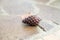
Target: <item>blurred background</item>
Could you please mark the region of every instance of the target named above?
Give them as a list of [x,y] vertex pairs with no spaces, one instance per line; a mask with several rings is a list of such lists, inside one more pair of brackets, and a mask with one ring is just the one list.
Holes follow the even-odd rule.
[[[31,12],[33,14],[37,14],[38,15],[43,19],[47,19],[52,20],[60,24],[60,0],[0,0],[0,10],[3,12],[5,13],[3,14],[4,13],[0,13],[0,15],[15,15],[19,15]],[[56,18],[57,18],[57,19],[56,20]]]
[[[29,36],[36,33],[36,32],[39,33],[33,28],[32,29],[30,28],[30,31],[29,28],[26,27],[25,30],[24,29],[22,30],[22,27],[20,27],[21,25],[20,24],[21,23],[21,19],[19,19],[20,17],[19,16],[23,14],[23,15],[26,14],[30,12],[32,15],[36,15],[39,16],[41,19],[47,19],[47,20],[51,20],[57,23],[60,24],[60,0],[0,0],[0,34],[1,36],[0,36],[0,39],[3,39],[3,40],[7,39],[7,36],[11,38],[9,40],[11,39],[13,40],[14,39],[14,36],[16,38],[15,36],[17,36],[19,40],[20,39],[20,36],[22,38],[24,36],[25,37],[26,35],[29,35]],[[36,37],[34,36],[36,38],[38,37],[39,38],[39,40],[43,40],[44,39],[44,40],[60,40],[60,30],[59,30],[60,26],[58,27],[53,28],[55,30],[51,31],[52,34],[50,35],[45,36],[44,38],[43,37],[42,38],[39,36],[40,34],[36,35]],[[44,34],[44,32],[41,32],[42,35]],[[47,32],[45,34],[49,34],[49,32],[47,33]],[[32,34],[30,34],[32,32]],[[9,32],[10,32],[10,35]],[[55,33],[52,33],[55,32]],[[12,36],[11,36],[12,33]],[[14,28],[16,28],[14,29]],[[5,30],[7,30],[5,31]],[[12,31],[12,30],[14,30]],[[40,32],[40,30],[39,31]],[[13,32],[11,33],[11,32]],[[17,33],[17,32],[19,32]],[[4,33],[6,33],[4,34]],[[6,35],[8,35],[6,36]],[[6,38],[4,39],[4,38]],[[17,16],[18,16],[18,17]],[[55,25],[54,25],[55,26]],[[20,29],[19,29],[20,28]],[[21,32],[20,32],[21,31]],[[22,34],[22,35],[21,34]],[[24,35],[23,35],[24,34]],[[18,36],[17,36],[18,35]],[[21,36],[22,36],[22,37]],[[2,37],[2,38],[1,38]],[[55,39],[56,38],[56,39]],[[15,39],[16,40],[16,39]],[[28,39],[27,40],[28,40]]]

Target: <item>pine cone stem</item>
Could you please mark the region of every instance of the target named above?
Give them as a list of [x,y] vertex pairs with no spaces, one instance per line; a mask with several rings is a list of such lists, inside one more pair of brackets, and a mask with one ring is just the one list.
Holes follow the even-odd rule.
[[38,25],[42,30],[46,32],[46,31],[42,26]]

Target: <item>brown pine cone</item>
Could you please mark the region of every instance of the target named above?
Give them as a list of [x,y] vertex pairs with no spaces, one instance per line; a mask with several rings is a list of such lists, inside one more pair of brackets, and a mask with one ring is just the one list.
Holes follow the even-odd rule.
[[39,23],[40,22],[40,18],[39,18],[34,15],[32,15],[22,20],[22,22],[31,26],[37,26]]
[[39,25],[39,22],[42,20],[34,15],[30,15],[32,16],[29,16],[26,18],[22,20],[22,22],[31,26],[39,26],[42,30],[46,32],[46,30],[42,27]]

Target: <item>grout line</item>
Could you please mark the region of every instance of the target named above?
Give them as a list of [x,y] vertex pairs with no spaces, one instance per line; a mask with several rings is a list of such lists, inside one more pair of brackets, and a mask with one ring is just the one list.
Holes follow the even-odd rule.
[[51,7],[58,9],[60,9],[60,8],[50,5],[44,4],[45,3],[40,3],[33,1],[31,2],[36,5],[37,4],[43,5]]
[[57,0],[50,0],[50,1],[45,4],[47,5],[49,5],[53,2]]
[[0,15],[9,16],[9,14],[1,7],[0,7],[2,14]]

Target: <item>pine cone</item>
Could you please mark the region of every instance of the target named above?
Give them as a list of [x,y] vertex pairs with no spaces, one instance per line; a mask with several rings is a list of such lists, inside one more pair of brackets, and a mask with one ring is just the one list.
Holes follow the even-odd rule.
[[37,26],[39,24],[40,20],[40,18],[39,18],[34,15],[33,15],[31,16],[30,16],[22,20],[22,22],[31,26]]
[[39,25],[39,22],[42,20],[34,15],[30,15],[32,16],[29,16],[26,18],[22,20],[22,22],[31,26],[39,26],[42,30],[46,32],[46,30],[42,27]]

